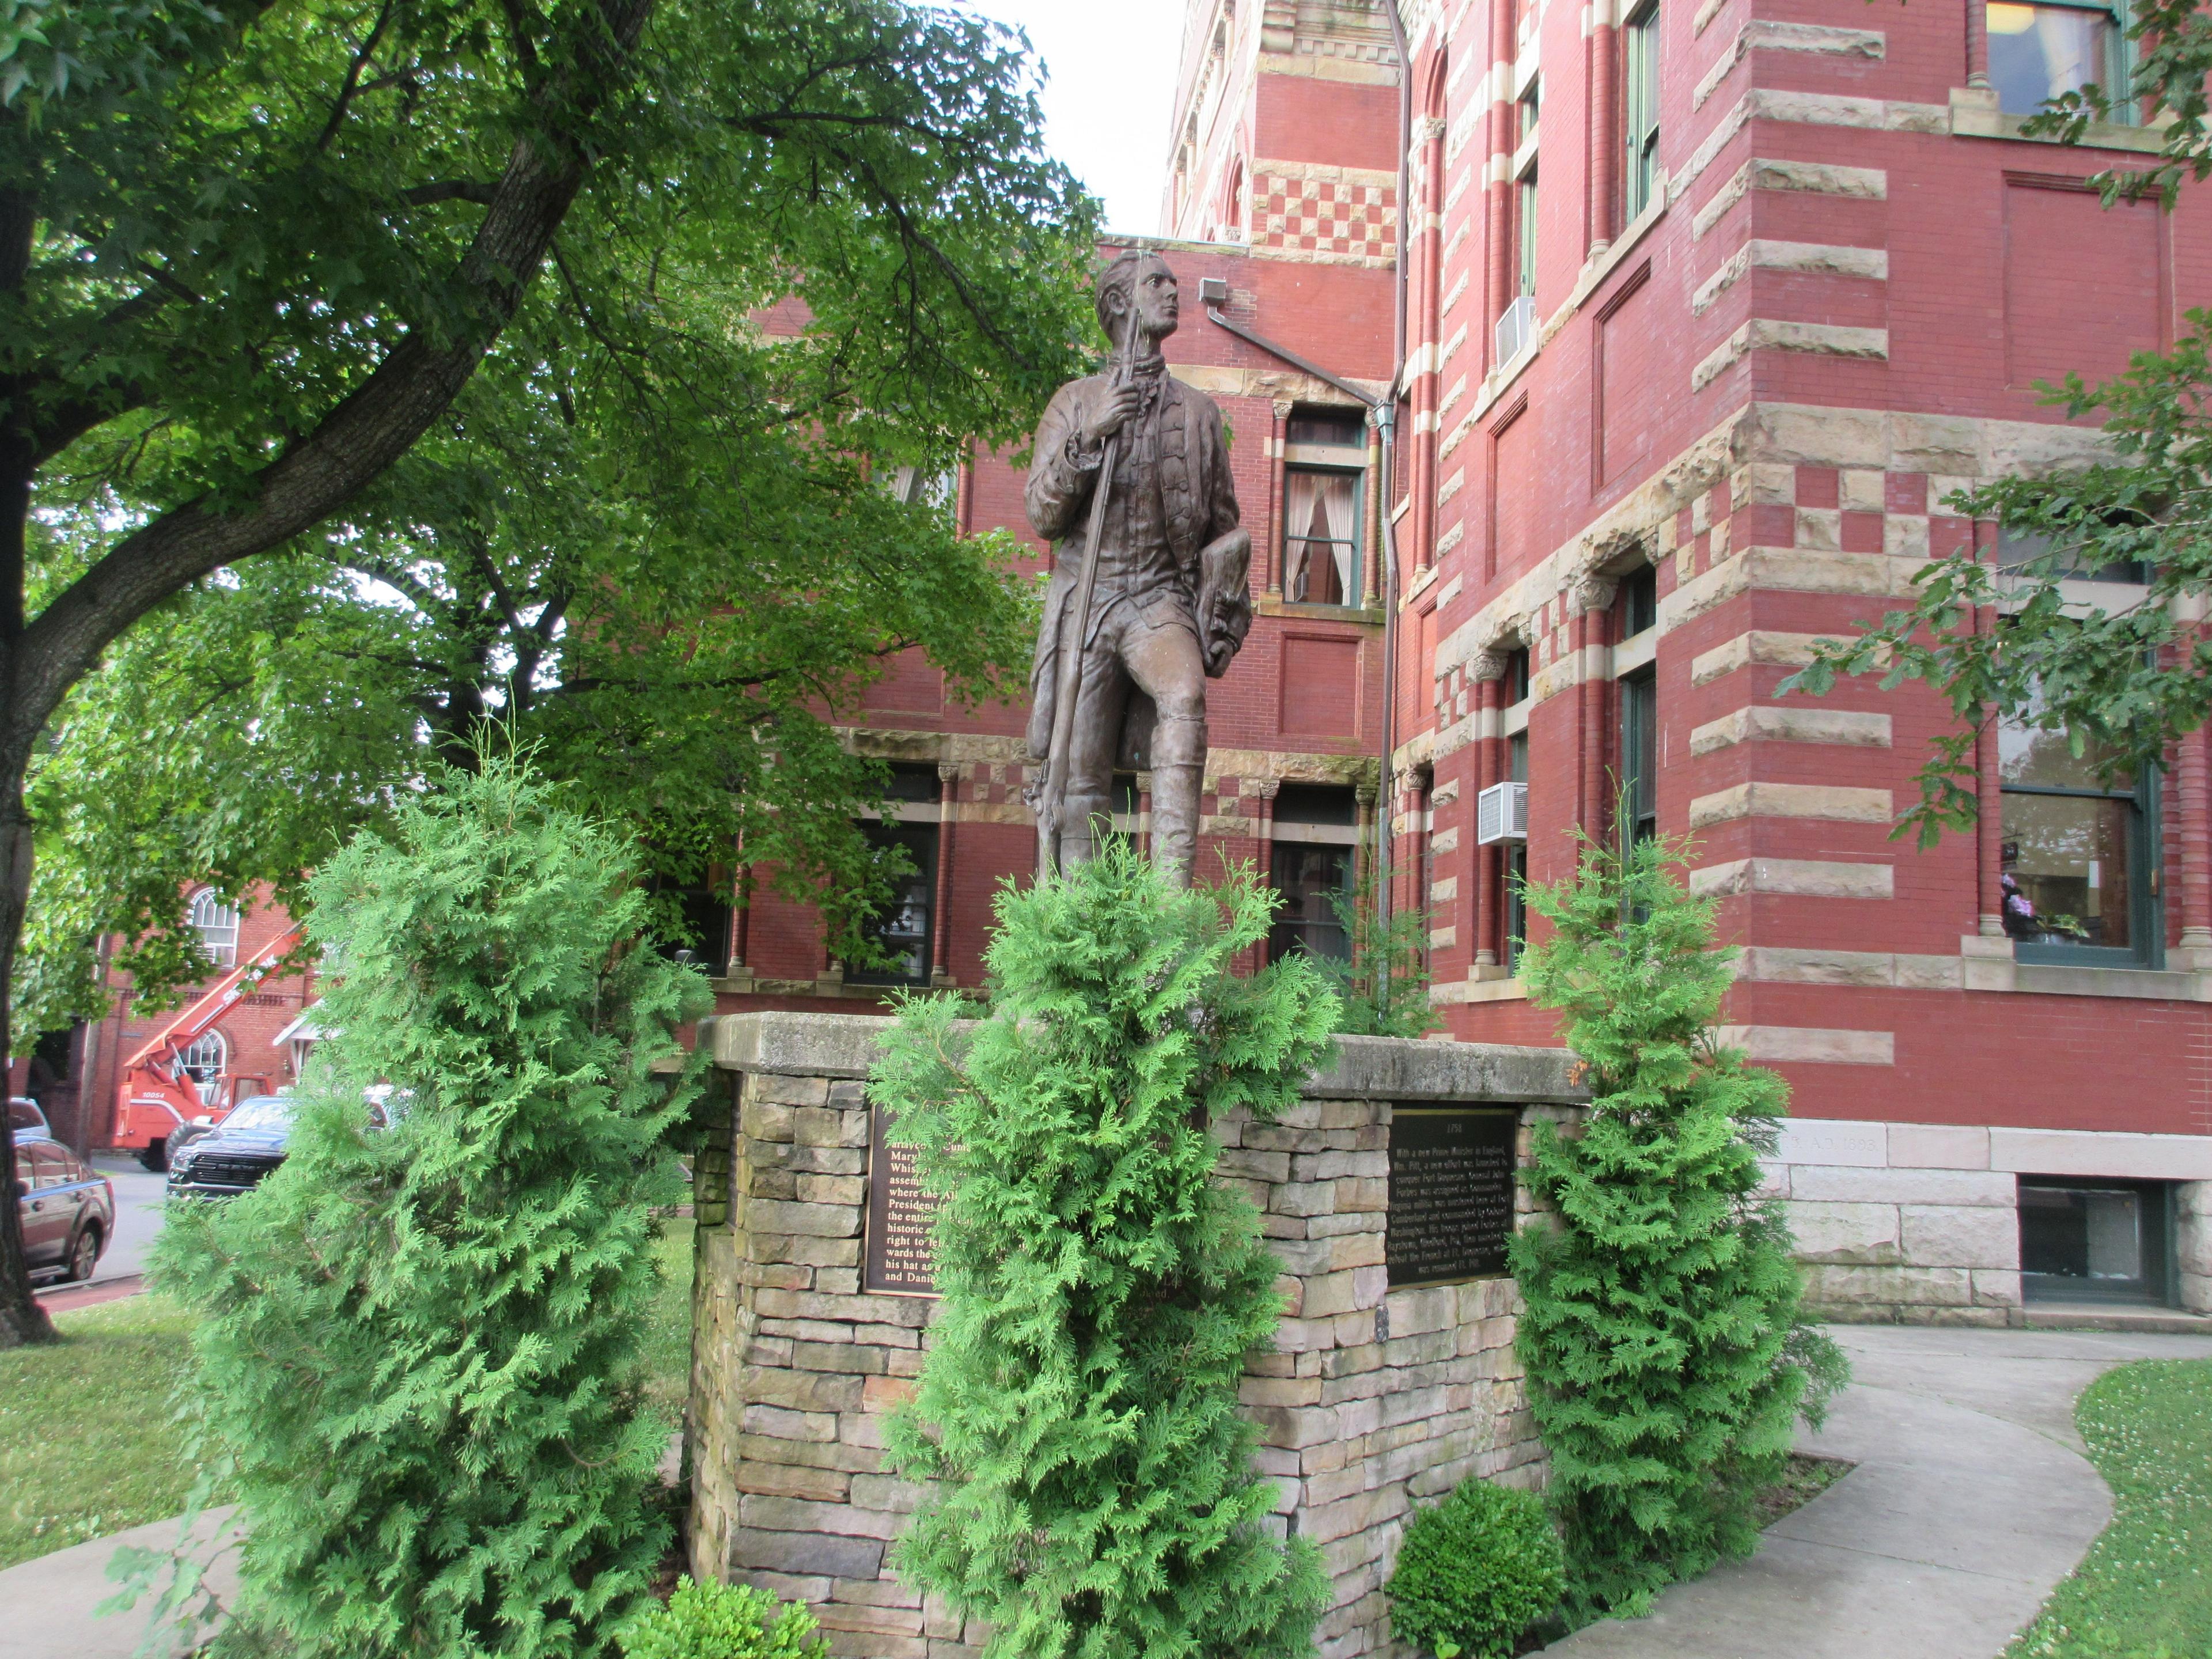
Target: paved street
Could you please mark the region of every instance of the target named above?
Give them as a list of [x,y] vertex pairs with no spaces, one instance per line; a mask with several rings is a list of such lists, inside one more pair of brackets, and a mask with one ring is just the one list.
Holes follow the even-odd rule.
[[1573,1659],[1989,1659],[2001,1653],[2111,1519],[2110,1493],[2087,1457],[2072,1416],[2075,1398],[2106,1368],[2137,1358],[2212,1358],[2212,1337],[1844,1326],[1833,1331],[1851,1358],[1855,1383],[1837,1403],[1826,1431],[1801,1442],[1806,1450],[1852,1460],[1860,1466],[1828,1491],[1770,1528],[1755,1556],[1667,1592],[1650,1619],[1593,1626],[1546,1650]]
[[147,1171],[132,1155],[95,1154],[91,1162],[113,1187],[117,1223],[116,1237],[102,1256],[93,1280],[94,1284],[137,1275],[143,1271],[144,1255],[161,1228],[164,1176]]

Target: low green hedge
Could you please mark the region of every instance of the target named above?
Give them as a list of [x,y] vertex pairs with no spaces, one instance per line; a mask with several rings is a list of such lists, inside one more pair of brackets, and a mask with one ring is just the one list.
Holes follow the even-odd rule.
[[1469,1478],[1439,1503],[1417,1514],[1407,1526],[1395,1572],[1388,1586],[1394,1633],[1445,1659],[1510,1659],[1522,1634],[1554,1612],[1565,1589],[1562,1546],[1543,1502],[1536,1495]]
[[828,1648],[809,1609],[799,1603],[781,1603],[771,1595],[747,1585],[697,1582],[683,1577],[665,1606],[650,1607],[618,1634],[626,1659],[827,1659]]

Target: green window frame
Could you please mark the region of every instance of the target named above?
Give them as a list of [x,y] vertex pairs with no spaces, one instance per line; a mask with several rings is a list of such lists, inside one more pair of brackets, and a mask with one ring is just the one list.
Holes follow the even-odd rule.
[[1620,696],[1622,817],[1618,828],[1622,854],[1656,836],[1657,721],[1656,670],[1650,665],[1624,676],[1619,681]]
[[1631,13],[1623,27],[1624,222],[1633,222],[1650,204],[1656,185],[1660,133],[1659,32],[1660,9],[1658,0],[1649,0]]
[[[1503,963],[1510,977],[1516,975],[1526,938],[1526,886],[1528,867],[1526,840],[1504,842],[1504,915]],[[1525,729],[1507,738],[1507,781],[1526,784],[1528,772],[1528,740]],[[1518,653],[1522,672],[1520,687],[1522,698],[1527,696],[1526,652]]]
[[1536,220],[1538,200],[1539,167],[1533,161],[1517,181],[1516,223],[1516,294],[1533,297],[1536,292],[1537,256]]

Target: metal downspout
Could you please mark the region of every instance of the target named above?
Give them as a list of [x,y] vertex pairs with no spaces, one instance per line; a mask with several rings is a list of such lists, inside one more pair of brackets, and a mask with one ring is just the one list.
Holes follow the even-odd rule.
[[1412,118],[1412,68],[1400,0],[1389,0],[1383,8],[1389,23],[1400,73],[1396,235],[1395,268],[1394,362],[1389,397],[1376,410],[1382,439],[1382,534],[1384,545],[1384,663],[1386,684],[1377,805],[1376,889],[1379,918],[1386,929],[1392,913],[1392,853],[1399,595],[1399,564],[1391,493],[1395,487],[1397,413],[1407,358],[1410,140]]

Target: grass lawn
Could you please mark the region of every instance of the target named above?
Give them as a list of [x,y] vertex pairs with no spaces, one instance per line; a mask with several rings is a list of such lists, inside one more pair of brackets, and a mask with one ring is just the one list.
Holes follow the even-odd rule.
[[164,1297],[143,1295],[55,1316],[60,1344],[0,1352],[0,1568],[182,1511],[196,1472],[179,1454],[179,1435],[172,1422],[172,1391],[188,1358],[187,1339],[196,1317]]
[[[64,1340],[56,1346],[0,1352],[0,1569],[92,1539],[179,1514],[190,1493],[196,1471],[179,1456],[179,1433],[172,1422],[172,1393],[189,1358],[187,1340],[197,1317],[162,1297],[142,1295],[54,1316]],[[680,1421],[689,1378],[693,1222],[672,1218],[659,1249],[667,1276],[651,1315],[646,1344],[649,1398],[674,1424]]]
[[2196,1659],[2212,1651],[2212,1360],[2136,1362],[2109,1372],[2083,1393],[2075,1414],[2092,1457],[2114,1493],[2116,1516],[2073,1575],[2060,1584],[2033,1624],[2008,1649],[2008,1659]]
[[658,1249],[665,1277],[649,1320],[646,1342],[648,1399],[668,1417],[672,1426],[680,1426],[688,1392],[691,1351],[691,1298],[695,1222],[690,1218],[670,1217]]

